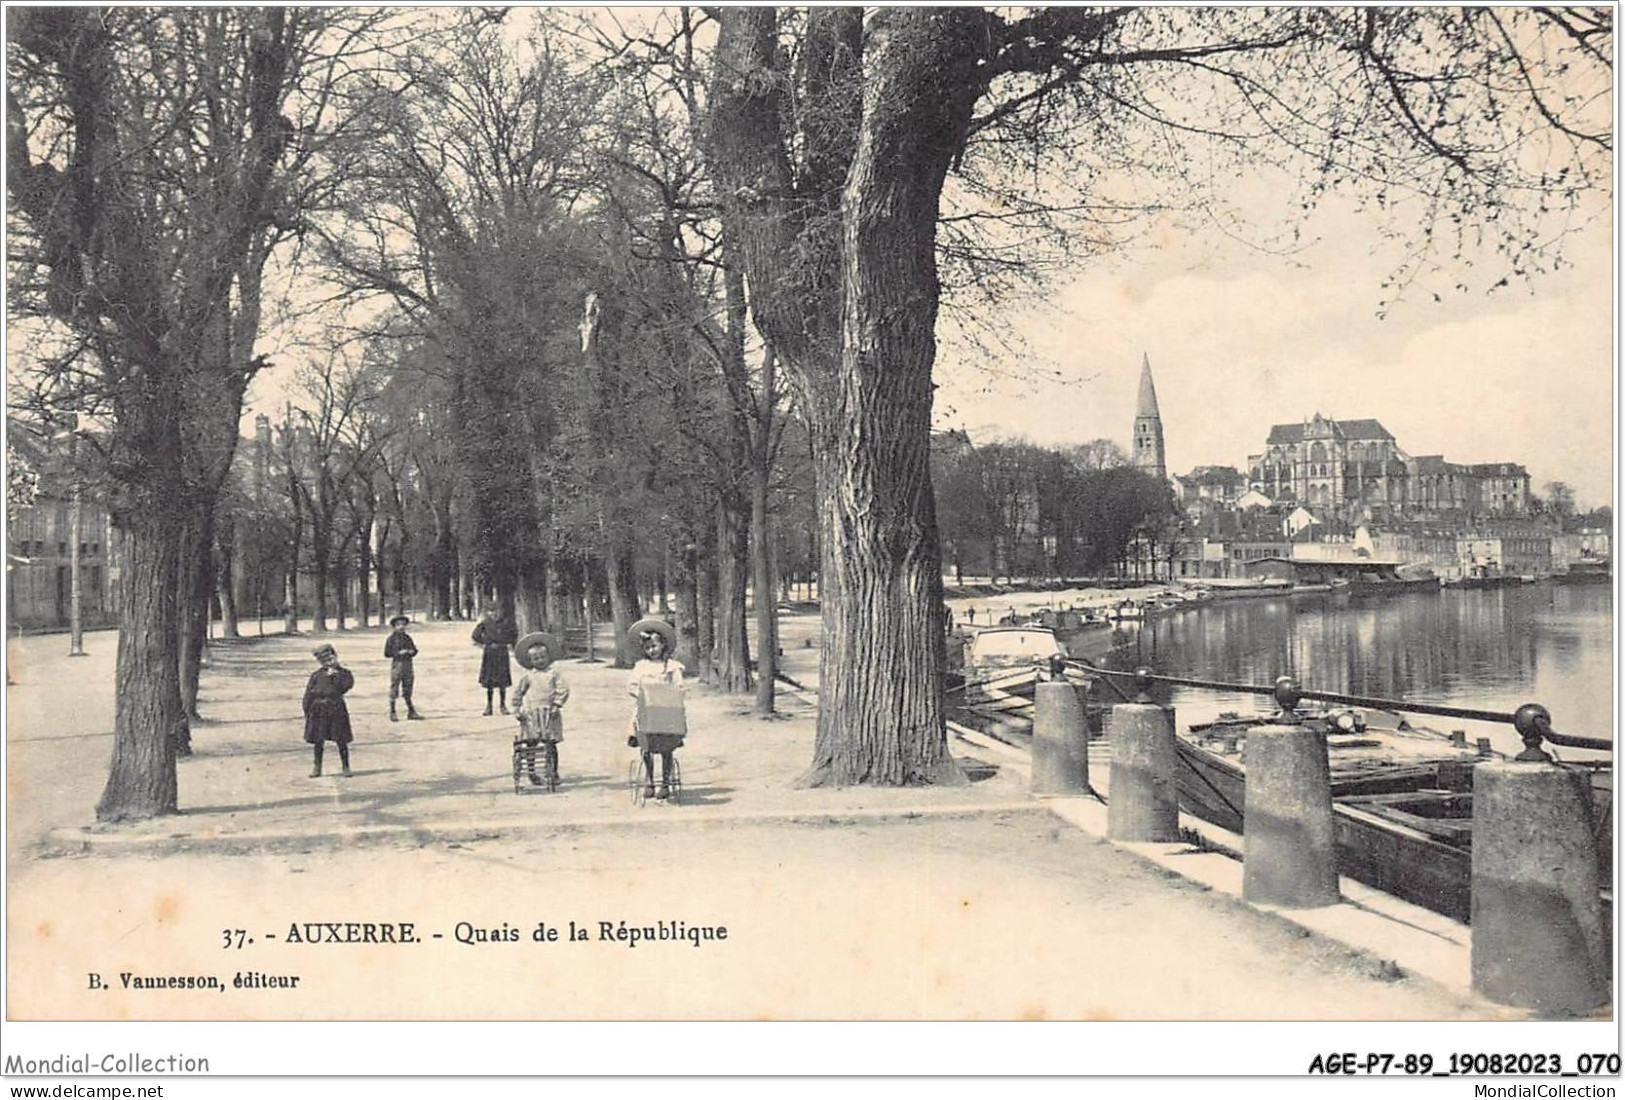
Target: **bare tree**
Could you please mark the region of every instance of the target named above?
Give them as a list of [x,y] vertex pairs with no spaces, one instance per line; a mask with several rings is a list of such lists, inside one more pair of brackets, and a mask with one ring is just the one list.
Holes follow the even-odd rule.
[[175,755],[189,738],[181,687],[195,680],[195,656],[181,666],[197,637],[198,605],[208,599],[202,553],[195,568],[182,570],[185,546],[208,548],[213,502],[232,455],[244,388],[264,361],[254,356],[263,269],[272,247],[294,230],[321,141],[341,114],[335,95],[355,61],[358,39],[383,16],[335,9],[38,9],[13,12],[8,43],[8,189],[15,212],[11,307],[47,319],[64,333],[64,352],[39,369],[53,390],[71,390],[75,405],[105,416],[111,513],[125,537],[113,763],[97,816],[112,821],[170,812],[176,808]]
[[395,328],[436,344],[435,362],[445,369],[457,463],[467,482],[475,571],[490,581],[500,602],[517,610],[520,626],[540,625],[544,615],[546,552],[533,467],[548,448],[549,388],[574,343],[571,337],[585,291],[586,241],[579,226],[580,196],[591,180],[587,167],[603,81],[541,22],[522,62],[508,45],[500,13],[464,12],[449,17],[459,42],[455,51],[411,53],[403,63],[411,84],[361,142],[371,155],[371,170],[346,181],[330,214],[318,223],[324,261],[343,301],[382,297],[396,307]]

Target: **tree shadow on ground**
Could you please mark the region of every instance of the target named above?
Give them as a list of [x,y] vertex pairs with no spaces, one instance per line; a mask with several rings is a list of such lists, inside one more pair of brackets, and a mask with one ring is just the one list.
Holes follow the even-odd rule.
[[[310,752],[309,745],[297,736],[285,745],[264,746],[228,741],[202,745],[194,744],[193,753],[185,759],[203,759],[218,760],[238,756],[248,757]],[[463,731],[430,736],[381,738],[358,737],[350,744],[361,749],[462,741],[480,737],[478,733]],[[301,719],[264,719],[255,721],[280,721],[290,726],[291,731],[297,735],[301,725]]]
[[734,793],[735,788],[711,785],[689,785],[685,783],[681,789],[678,801],[678,806],[707,806],[724,805],[732,801],[724,796]]
[[404,804],[428,798],[479,793],[478,786],[483,780],[456,775],[383,790],[360,790],[346,785],[363,776],[398,773],[399,769],[355,770],[348,781],[332,773],[317,779],[302,778],[298,781],[313,783],[333,783],[338,787],[333,792],[255,803],[185,807],[182,812],[189,817],[217,816],[292,808],[317,804],[332,807],[335,794],[343,795],[343,801],[336,809],[330,824],[350,826],[400,825],[408,828],[423,825],[422,814],[405,813],[400,809]]

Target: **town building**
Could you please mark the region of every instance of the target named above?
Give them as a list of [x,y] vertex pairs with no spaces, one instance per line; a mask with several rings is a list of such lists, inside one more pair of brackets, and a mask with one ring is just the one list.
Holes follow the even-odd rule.
[[[1206,510],[1234,508],[1248,489],[1247,478],[1232,467],[1213,465],[1196,467],[1189,474],[1174,477],[1179,498],[1188,513],[1196,514]],[[1264,504],[1269,502],[1260,495],[1260,499]]]
[[1458,558],[1465,576],[1525,576],[1546,577],[1552,574],[1552,541],[1550,535],[1527,532],[1518,534],[1488,535],[1477,533],[1465,535],[1458,540]]
[[1473,465],[1467,468],[1478,483],[1479,507],[1488,514],[1521,516],[1528,514],[1530,509],[1530,477],[1524,466],[1508,462]]
[[[15,629],[33,630],[67,629],[71,624],[73,500],[74,467],[69,458],[70,446],[62,439],[43,436],[17,421],[8,422],[8,440],[13,451],[33,469],[38,479],[33,501],[17,508],[7,524],[7,618]],[[80,593],[81,624],[88,628],[110,625],[116,617],[114,535],[107,508],[94,487],[98,480],[81,474],[83,479],[79,505]],[[86,453],[80,455],[88,466],[92,456]]]
[[1555,573],[1566,573],[1574,563],[1580,561],[1593,561],[1610,558],[1610,533],[1601,529],[1585,529],[1580,531],[1551,536],[1552,569]]
[[1376,419],[1335,420],[1316,413],[1301,423],[1273,425],[1262,452],[1248,457],[1248,486],[1274,502],[1289,501],[1313,510],[1322,522],[1340,519],[1353,523],[1368,521],[1386,522],[1431,517],[1463,522],[1485,516],[1523,517],[1530,514],[1530,479],[1526,468],[1514,463],[1457,464],[1439,455],[1409,456],[1393,435]]

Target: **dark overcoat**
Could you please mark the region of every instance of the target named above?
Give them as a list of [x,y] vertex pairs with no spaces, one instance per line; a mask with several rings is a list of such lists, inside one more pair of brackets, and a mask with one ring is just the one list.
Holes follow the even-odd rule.
[[481,620],[473,630],[472,641],[484,647],[479,678],[480,686],[486,688],[507,688],[512,683],[508,649],[517,641],[517,630],[511,620],[505,618],[496,620]]
[[303,707],[305,718],[304,741],[314,744],[324,741],[346,744],[353,740],[349,714],[342,696],[354,686],[354,675],[348,670],[336,665],[329,668],[319,669],[311,675],[304,694]]

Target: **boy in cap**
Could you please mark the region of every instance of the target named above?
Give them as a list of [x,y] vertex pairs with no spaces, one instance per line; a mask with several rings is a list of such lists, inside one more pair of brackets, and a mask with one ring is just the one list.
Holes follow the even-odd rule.
[[329,740],[336,743],[340,753],[343,777],[351,776],[348,747],[353,738],[348,711],[342,696],[354,686],[353,674],[339,665],[336,651],[331,644],[323,644],[312,651],[321,667],[312,674],[307,684],[302,703],[305,720],[304,740],[314,747],[312,778],[321,777],[324,743]]
[[413,658],[417,655],[417,647],[405,628],[411,620],[403,614],[392,618],[389,623],[393,629],[384,647],[384,657],[392,659],[390,689],[390,721],[398,721],[397,697],[404,697],[408,720],[422,720],[422,715],[415,710],[412,699],[414,680]]

